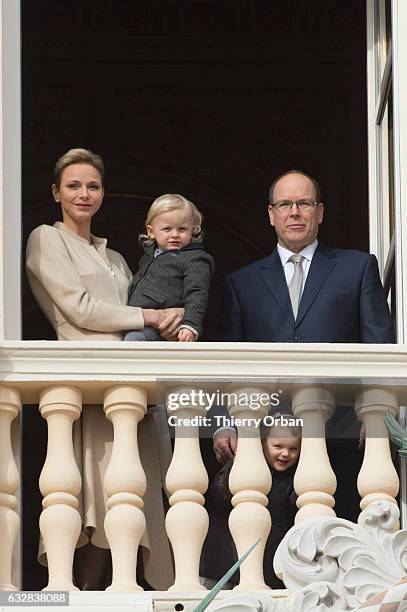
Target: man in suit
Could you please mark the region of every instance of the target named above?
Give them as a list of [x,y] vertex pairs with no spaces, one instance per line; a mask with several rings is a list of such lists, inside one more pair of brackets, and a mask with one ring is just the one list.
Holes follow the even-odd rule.
[[[273,183],[270,189],[269,219],[277,234],[278,245],[271,255],[228,275],[225,282],[224,312],[221,339],[227,341],[283,342],[394,343],[391,318],[379,274],[376,258],[372,255],[354,250],[332,249],[318,244],[317,238],[319,226],[323,220],[324,209],[317,181],[303,172],[293,170],[280,175]],[[216,457],[223,463],[233,456],[236,448],[236,435],[230,430],[215,433],[214,446]],[[353,517],[354,510],[341,513]]]

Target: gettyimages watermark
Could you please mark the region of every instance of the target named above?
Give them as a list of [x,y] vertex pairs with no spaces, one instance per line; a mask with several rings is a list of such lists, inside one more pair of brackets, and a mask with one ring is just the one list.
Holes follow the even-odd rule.
[[212,438],[215,432],[221,429],[240,429],[240,434],[249,437],[258,435],[258,429],[263,436],[265,428],[277,426],[282,428],[291,427],[300,427],[304,424],[302,419],[293,415],[279,414],[289,412],[290,399],[289,395],[275,385],[266,384],[264,389],[254,387],[253,383],[240,383],[238,390],[230,389],[231,384],[229,380],[222,384],[218,381],[201,381],[189,384],[181,383],[174,388],[174,381],[159,381],[157,388],[157,399],[165,409],[165,419],[171,435],[175,435],[175,429],[183,437],[196,436],[196,429],[199,428],[199,436],[205,438]]
[[[302,384],[297,381],[269,378],[262,380],[210,380],[206,379],[173,381],[162,379],[157,381],[156,392],[156,409],[160,415],[158,428],[161,434],[168,437],[168,429],[171,436],[191,437],[212,438],[216,432],[224,428],[238,430],[239,436],[250,436],[268,436],[267,429],[278,427],[283,428],[302,427],[302,437],[336,440],[333,445],[350,448],[363,446],[365,433],[355,412],[355,396],[364,386],[355,387],[354,381],[328,381],[315,378]],[[387,437],[387,431],[379,420],[377,426],[369,425],[369,437],[375,438]],[[293,409],[292,401],[297,402]],[[328,388],[329,394],[323,393]]]
[[199,407],[204,408],[208,411],[215,406],[227,406],[233,405],[241,407],[247,407],[254,410],[264,407],[277,406],[280,404],[280,392],[275,392],[271,393],[265,392],[229,392],[218,389],[215,391],[206,391],[203,389],[193,389],[186,391],[170,392],[167,397],[166,406],[168,413],[183,407]]
[[[168,423],[171,427],[193,427],[226,428],[249,427],[260,428],[261,424],[265,427],[278,426],[284,427],[295,426],[302,426],[302,419],[293,417],[266,415],[262,417],[257,416],[260,408],[269,410],[280,405],[280,392],[260,392],[256,391],[230,392],[219,389],[212,391],[206,391],[202,389],[191,389],[187,391],[172,392],[168,394],[166,403]],[[256,412],[256,416],[231,416],[227,414],[217,414],[189,416],[179,416],[175,413],[181,408],[189,407],[205,409],[208,414],[214,407],[222,407],[233,406]]]
[[303,427],[303,419],[285,414],[267,415],[263,418],[255,417],[233,417],[221,415],[214,415],[210,417],[199,415],[192,417],[182,417],[175,415],[168,415],[168,424],[173,427],[206,427],[214,425],[217,428],[226,428],[249,427],[260,428],[261,426],[266,427],[276,427],[280,428],[299,427]]

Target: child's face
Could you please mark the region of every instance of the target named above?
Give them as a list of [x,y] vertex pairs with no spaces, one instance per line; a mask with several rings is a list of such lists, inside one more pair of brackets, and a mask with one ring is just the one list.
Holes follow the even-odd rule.
[[153,220],[151,225],[147,225],[147,230],[149,238],[155,239],[159,248],[163,250],[176,250],[184,248],[190,243],[192,234],[194,227],[192,214],[188,207],[183,208],[158,214]]
[[264,454],[268,464],[276,471],[285,471],[296,463],[298,459],[300,451],[300,439],[292,437],[286,438],[281,438],[267,437],[263,439],[263,446]]

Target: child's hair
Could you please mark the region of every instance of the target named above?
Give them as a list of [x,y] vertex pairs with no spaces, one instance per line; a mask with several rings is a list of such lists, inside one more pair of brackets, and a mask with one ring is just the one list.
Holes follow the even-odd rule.
[[[273,414],[274,424],[266,426],[262,424],[261,429],[261,437],[264,438],[270,437],[277,438],[284,438],[291,437],[301,439],[302,435],[302,426],[290,424],[295,418],[293,414],[287,413],[278,413]],[[288,421],[288,423],[284,423],[284,421]]]
[[[154,200],[148,211],[145,226],[151,225],[152,221],[160,214],[184,208],[189,208],[191,212],[194,226],[192,233],[191,242],[202,242],[203,236],[201,225],[202,225],[203,217],[197,207],[193,203],[183,196],[178,194],[165,194]],[[140,243],[146,246],[154,244],[154,240],[150,238],[145,234],[140,234],[139,239]]]

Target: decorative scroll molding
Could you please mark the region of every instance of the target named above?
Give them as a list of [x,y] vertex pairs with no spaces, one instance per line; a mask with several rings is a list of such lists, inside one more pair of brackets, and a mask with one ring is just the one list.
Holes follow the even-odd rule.
[[288,612],[289,610],[293,610],[297,609],[288,604],[286,600],[280,601],[273,599],[273,595],[261,594],[257,593],[255,594],[239,595],[229,597],[221,601],[217,601],[208,607],[208,612],[213,612],[222,610],[224,612],[279,612]]
[[305,521],[292,528],[286,536],[277,551],[274,562],[276,572],[281,575],[287,588],[300,592],[302,598],[299,610],[352,610],[377,593],[389,588],[407,574],[407,530],[398,531],[399,511],[395,504],[383,500],[372,504],[359,516],[359,524],[355,524],[343,519],[322,518]]
[[343,587],[330,583],[317,582],[303,589],[298,600],[298,611],[305,612],[320,610],[324,612],[327,611],[333,611],[342,612],[349,609],[347,606],[347,596]]

